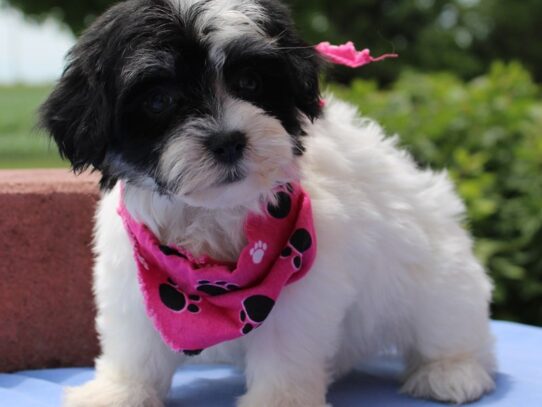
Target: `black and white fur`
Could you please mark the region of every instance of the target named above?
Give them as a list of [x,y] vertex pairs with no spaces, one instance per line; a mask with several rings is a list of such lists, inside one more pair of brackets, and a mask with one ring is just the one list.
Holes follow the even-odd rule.
[[[403,391],[415,396],[459,403],[475,400],[493,388],[494,359],[488,321],[491,283],[472,253],[472,241],[461,225],[464,209],[446,175],[421,169],[372,121],[359,118],[354,108],[327,95],[325,109],[320,103],[318,55],[295,32],[286,9],[274,0],[131,0],[111,8],[88,29],[71,52],[65,73],[42,109],[42,122],[77,172],[90,166],[102,173],[103,197],[96,216],[94,288],[98,313],[96,321],[102,347],[95,380],[66,394],[65,407],[160,407],[169,388],[173,371],[184,360],[240,363],[245,368],[248,391],[238,402],[239,407],[325,407],[327,385],[368,356],[396,349],[408,362]],[[243,225],[247,213],[274,199],[272,191],[276,185],[299,179],[311,196],[319,242],[317,260],[307,277],[285,289],[265,324],[244,338],[211,348],[194,358],[174,353],[165,346],[145,314],[130,243],[116,211],[119,199],[118,179],[126,183],[125,204],[134,217],[147,225],[166,244],[180,244],[197,255],[206,254],[220,260],[234,261],[245,244]]]

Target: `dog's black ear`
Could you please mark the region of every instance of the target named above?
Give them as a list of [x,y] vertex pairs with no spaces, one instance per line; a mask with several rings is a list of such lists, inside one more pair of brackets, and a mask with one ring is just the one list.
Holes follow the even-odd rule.
[[291,68],[290,72],[292,76],[291,81],[294,91],[294,95],[297,107],[302,112],[312,121],[320,116],[322,109],[321,97],[319,79],[321,60],[318,54],[312,47],[307,47],[306,43],[300,41],[300,48],[289,51],[289,63]]
[[56,143],[62,157],[68,159],[71,163],[74,171],[81,171],[89,167],[99,169],[103,161],[107,147],[108,134],[111,123],[111,102],[108,98],[106,91],[107,83],[106,72],[107,68],[104,64],[104,44],[110,32],[106,25],[111,22],[113,15],[110,11],[83,34],[81,38],[68,55],[68,61],[67,66],[61,78],[49,97],[40,108],[40,126],[47,130]]
[[109,120],[107,116],[108,103],[103,91],[99,85],[93,83],[80,65],[80,61],[74,60],[70,64],[58,84],[40,110],[41,120],[41,126],[47,130],[55,141],[62,157],[69,159],[75,171],[80,171],[92,166],[99,169],[104,157],[106,148],[106,124]]
[[300,36],[295,27],[288,8],[276,0],[259,0],[263,7],[267,8],[268,20],[264,24],[266,30],[270,37],[277,39],[277,44],[281,49],[289,67],[290,85],[293,91],[297,108],[311,120],[316,119],[321,113],[322,108],[319,78],[321,67],[323,61],[313,46],[308,45]]

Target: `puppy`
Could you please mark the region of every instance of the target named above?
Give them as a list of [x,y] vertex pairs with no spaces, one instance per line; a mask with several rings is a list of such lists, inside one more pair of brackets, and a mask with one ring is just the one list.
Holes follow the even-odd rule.
[[[42,122],[76,172],[90,167],[101,172],[103,196],[96,215],[94,289],[98,314],[96,320],[103,354],[96,360],[96,378],[84,386],[66,391],[65,406],[162,407],[174,370],[186,360],[237,363],[245,368],[248,392],[238,400],[238,407],[326,407],[326,386],[371,355],[393,351],[402,354],[407,365],[402,391],[416,397],[459,403],[476,400],[495,386],[492,377],[495,367],[488,313],[492,285],[472,251],[472,241],[462,226],[465,210],[446,174],[419,169],[411,157],[374,122],[359,117],[354,108],[327,95],[322,104],[319,87],[319,57],[296,33],[286,8],[274,0],[131,0],[112,7],[87,30],[70,53],[66,71],[41,110]],[[222,262],[236,262],[247,242],[244,225],[248,215],[275,201],[277,186],[298,181],[310,197],[319,248],[313,266],[303,278],[285,287],[264,324],[243,337],[212,346],[194,358],[169,349],[146,313],[131,241],[117,211],[120,200],[133,218],[147,227],[162,244],[182,247],[195,256],[205,255]]]

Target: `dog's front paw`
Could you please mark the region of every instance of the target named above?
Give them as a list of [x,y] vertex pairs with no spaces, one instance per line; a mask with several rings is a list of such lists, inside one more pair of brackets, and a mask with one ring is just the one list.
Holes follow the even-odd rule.
[[315,395],[300,394],[298,390],[292,389],[284,389],[283,391],[270,394],[268,393],[249,392],[238,400],[237,407],[332,407],[331,404],[326,404],[320,400],[326,397],[314,397]]
[[134,383],[117,383],[97,379],[79,387],[65,389],[63,407],[163,407],[163,403],[157,395],[154,389]]
[[479,399],[486,393],[494,389],[494,382],[490,374],[474,359],[460,359],[456,360],[440,360],[425,364],[419,367],[410,374],[407,379],[401,390],[403,392],[419,398],[429,399],[433,399],[444,402],[459,404],[471,402]]

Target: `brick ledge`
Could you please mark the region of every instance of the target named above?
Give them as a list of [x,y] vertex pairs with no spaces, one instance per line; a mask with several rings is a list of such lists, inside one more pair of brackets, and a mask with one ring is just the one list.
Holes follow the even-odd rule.
[[70,193],[74,192],[81,193],[96,193],[99,176],[97,173],[92,173],[86,172],[76,176],[71,171],[64,169],[54,169],[50,170],[0,170],[0,194],[39,193],[48,193],[52,192],[65,193]]
[[98,174],[84,174],[77,177],[66,170],[1,170],[0,175],[0,249],[2,260],[0,264],[0,358],[0,372],[57,367],[86,366],[91,365],[98,350],[96,334],[94,328],[94,309],[91,286],[92,257],[91,252],[93,217],[99,194],[97,186]]

